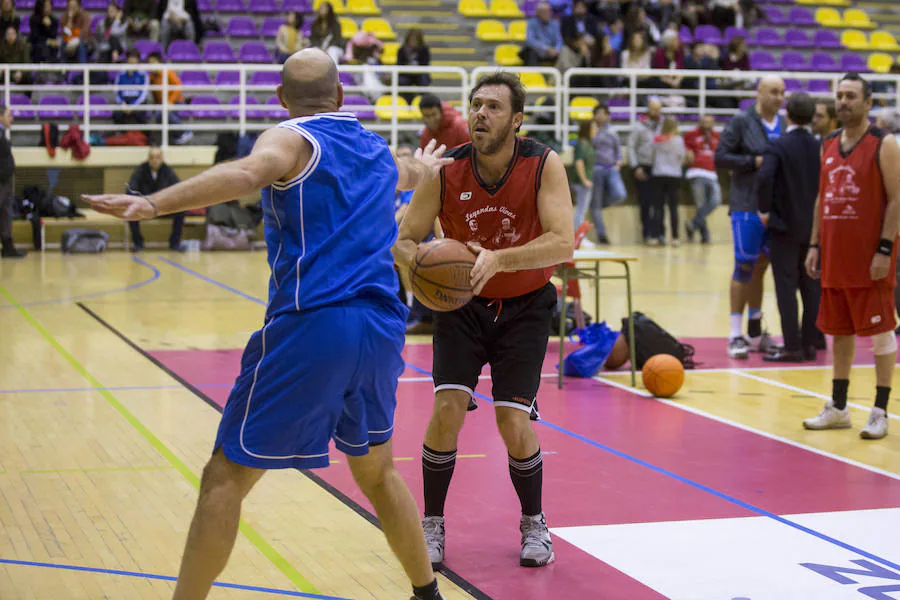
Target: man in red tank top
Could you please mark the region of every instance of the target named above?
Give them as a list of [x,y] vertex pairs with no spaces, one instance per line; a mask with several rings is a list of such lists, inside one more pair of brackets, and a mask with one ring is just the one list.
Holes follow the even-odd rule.
[[552,543],[542,508],[542,452],[531,422],[551,325],[551,312],[557,301],[556,289],[548,282],[555,266],[573,257],[573,212],[566,171],[559,156],[544,145],[515,135],[522,123],[526,92],[519,78],[510,72],[500,72],[480,79],[470,94],[468,124],[472,141],[445,154],[456,161],[444,167],[440,176],[419,187],[401,224],[394,254],[401,269],[408,266],[437,216],[440,220],[445,236],[466,243],[478,257],[470,275],[476,298],[455,312],[435,313],[434,356],[435,409],[423,444],[423,473],[425,497],[424,531],[432,563],[438,568],[444,557],[444,504],[455,464],[458,436],[484,364],[490,364],[497,425],[509,453],[509,472],[522,507],[520,566],[541,567],[553,561]]
[[818,416],[804,420],[804,428],[816,430],[851,427],[849,411],[846,406],[850,372],[854,356],[856,336],[871,337],[875,356],[876,386],[875,405],[860,435],[865,439],[879,439],[887,436],[888,422],[886,411],[897,350],[894,313],[893,289],[896,284],[897,235],[900,224],[900,151],[893,135],[869,124],[868,114],[872,107],[871,86],[856,74],[846,74],[840,82],[836,94],[837,113],[844,126],[823,140],[819,192],[806,268],[812,278],[821,278],[822,294],[817,324],[821,331],[834,336],[833,397]]

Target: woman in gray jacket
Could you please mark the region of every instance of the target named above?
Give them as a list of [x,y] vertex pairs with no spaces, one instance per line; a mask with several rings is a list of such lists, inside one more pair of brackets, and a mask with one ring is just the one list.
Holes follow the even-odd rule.
[[667,116],[663,121],[661,132],[653,141],[653,164],[652,177],[655,189],[654,199],[655,209],[652,213],[654,221],[650,237],[657,239],[659,245],[665,245],[664,208],[667,204],[670,217],[670,228],[673,246],[679,246],[678,200],[686,155],[686,151],[683,139],[679,134],[677,121],[671,116]]

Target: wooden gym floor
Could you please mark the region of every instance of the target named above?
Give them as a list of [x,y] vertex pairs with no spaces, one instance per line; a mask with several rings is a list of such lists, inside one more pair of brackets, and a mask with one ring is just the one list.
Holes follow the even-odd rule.
[[[893,436],[874,443],[858,439],[875,391],[871,352],[861,344],[851,386],[853,430],[806,433],[800,420],[817,413],[830,390],[829,358],[799,367],[771,368],[757,358],[731,362],[725,355],[731,251],[725,245],[622,249],[639,254],[635,272],[635,306],[678,336],[696,342],[700,364],[675,399],[660,402],[628,387],[625,373],[602,374],[594,380],[569,380],[560,392],[555,385],[555,345],[549,349],[539,401],[544,421],[537,426],[545,456],[545,510],[554,535],[557,562],[544,570],[518,568],[517,500],[508,479],[505,453],[494,426],[487,395],[467,420],[447,513],[447,568],[440,581],[447,599],[784,599],[896,598],[900,585],[900,428],[892,415]],[[109,253],[95,256],[31,255],[21,262],[0,261],[0,599],[163,598],[170,596],[199,481],[244,342],[262,322],[267,279],[264,254]],[[409,587],[359,493],[353,487],[343,456],[334,452],[332,467],[309,475],[291,471],[269,473],[247,499],[237,547],[211,598],[281,598],[406,599]],[[410,338],[400,390],[395,444],[398,468],[421,499],[419,449],[431,406],[429,339]],[[612,281],[603,286],[601,316],[617,328],[625,312],[624,287]],[[764,305],[769,330],[780,332],[771,285]],[[477,392],[490,395],[489,382],[482,382]]]

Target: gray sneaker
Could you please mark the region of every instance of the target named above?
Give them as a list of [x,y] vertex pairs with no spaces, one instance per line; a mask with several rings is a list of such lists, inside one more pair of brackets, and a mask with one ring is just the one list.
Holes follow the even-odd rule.
[[427,549],[432,566],[436,570],[441,567],[444,557],[445,536],[444,517],[432,516],[423,518],[423,527]]
[[775,350],[779,349],[779,345],[775,342],[768,333],[764,331],[759,337],[749,339],[749,345],[751,351],[765,354],[769,354]]
[[748,341],[742,336],[728,340],[728,352],[729,358],[736,359],[745,359],[749,358],[749,350],[750,346]]
[[554,559],[551,537],[546,522],[545,517],[542,513],[535,516],[521,516],[520,526],[522,550],[520,556],[520,565],[524,567],[541,567],[551,563]]

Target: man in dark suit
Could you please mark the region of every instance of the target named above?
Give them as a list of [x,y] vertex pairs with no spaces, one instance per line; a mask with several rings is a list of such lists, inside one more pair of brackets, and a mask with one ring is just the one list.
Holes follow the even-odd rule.
[[[162,150],[158,147],[151,147],[148,156],[148,161],[143,163],[136,168],[128,184],[128,194],[148,196],[178,183],[179,178],[172,168],[163,161]],[[176,251],[184,251],[181,239],[185,216],[184,212],[172,214],[173,225],[169,241],[169,248]],[[141,233],[139,220],[129,222],[133,242],[132,251],[138,252],[144,249],[144,240]]]
[[[809,128],[816,108],[814,100],[805,93],[791,94],[787,104],[788,133],[771,143],[763,155],[763,162],[757,176],[757,194],[760,216],[770,232],[770,256],[785,346],[764,356],[764,360],[772,362],[798,362],[815,359],[821,335],[816,326],[820,295],[819,283],[807,275],[804,265],[809,243],[819,183],[820,163],[820,145]],[[798,289],[803,303],[802,327],[798,327],[798,305],[796,296]]]
[[12,237],[12,212],[14,197],[14,185],[15,163],[12,153],[11,144],[8,137],[13,118],[11,112],[6,106],[0,105],[0,241],[2,245],[1,258],[23,258],[27,252],[15,249]]
[[593,15],[588,13],[586,1],[582,0],[574,0],[572,7],[572,14],[562,18],[560,23],[562,39],[564,44],[569,44],[578,39],[583,39],[591,49],[593,47],[598,36],[599,29],[596,19]]

